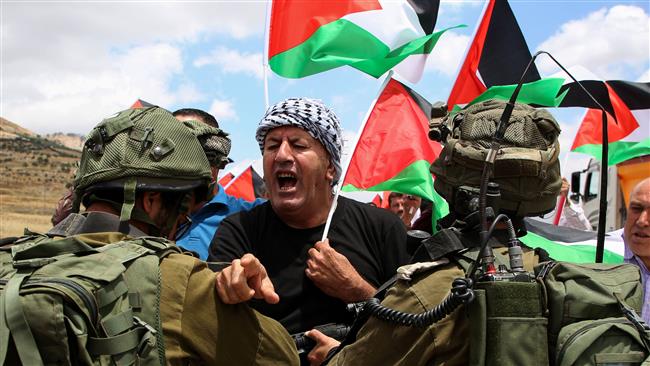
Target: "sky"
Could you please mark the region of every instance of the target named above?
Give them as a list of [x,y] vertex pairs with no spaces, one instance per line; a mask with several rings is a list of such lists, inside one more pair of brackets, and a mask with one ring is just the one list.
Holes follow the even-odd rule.
[[[186,107],[205,109],[216,116],[222,129],[230,133],[235,171],[261,158],[254,136],[256,127],[265,110],[263,62],[267,1],[0,1],[0,116],[40,134],[59,132],[85,134],[104,118],[130,106],[138,98],[171,110]],[[511,1],[509,1],[531,51],[546,50],[567,67],[578,67],[601,80],[618,79],[636,81],[650,81],[650,6],[648,1]],[[370,77],[354,69],[345,67],[301,79],[285,79],[267,71],[269,100],[271,104],[288,97],[304,96],[323,100],[341,118],[347,149],[351,148],[358,130],[383,80]],[[423,78],[411,87],[431,102],[446,100],[484,7],[484,1],[442,1],[436,29],[462,24],[468,27],[445,32],[428,60]],[[564,155],[570,147],[584,110],[572,108],[552,111],[562,126],[560,142]],[[536,63],[543,76],[552,75],[558,71],[545,59]]]

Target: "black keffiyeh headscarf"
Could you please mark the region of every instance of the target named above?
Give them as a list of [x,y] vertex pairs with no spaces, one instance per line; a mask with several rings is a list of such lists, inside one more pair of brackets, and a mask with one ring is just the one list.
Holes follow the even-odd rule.
[[342,142],[339,118],[319,100],[306,98],[289,98],[270,107],[260,122],[256,132],[256,138],[263,154],[264,142],[267,133],[272,129],[283,126],[294,126],[302,129],[309,133],[313,138],[320,142],[330,155],[330,160],[335,169],[335,174],[332,186],[337,183],[341,175],[341,161]]

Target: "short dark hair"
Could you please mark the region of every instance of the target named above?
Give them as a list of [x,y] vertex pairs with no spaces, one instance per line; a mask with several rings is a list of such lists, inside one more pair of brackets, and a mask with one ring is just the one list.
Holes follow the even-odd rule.
[[219,128],[219,125],[215,117],[209,113],[199,109],[191,108],[184,108],[176,110],[172,113],[174,117],[179,116],[196,117],[199,121],[209,125],[216,128]]
[[404,194],[397,192],[391,192],[388,197],[388,201],[389,205],[391,204],[393,199],[397,198],[401,198],[405,195]]

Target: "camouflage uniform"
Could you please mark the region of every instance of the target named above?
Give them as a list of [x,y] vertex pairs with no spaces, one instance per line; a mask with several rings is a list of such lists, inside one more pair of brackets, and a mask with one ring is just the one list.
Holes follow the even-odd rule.
[[[244,304],[234,305],[223,304],[216,293],[214,278],[214,272],[207,267],[206,263],[188,255],[172,254],[163,259],[160,264],[161,284],[160,312],[165,343],[166,364],[171,365],[206,364],[211,365],[259,365],[298,364],[297,353],[293,341],[285,329],[276,321],[261,314]],[[82,215],[72,214],[48,233],[52,235],[74,235],[83,242],[95,247],[146,235],[131,225],[127,234],[114,231],[119,225],[119,216],[106,213],[91,212]]]
[[[372,317],[361,328],[354,343],[345,346],[327,365],[467,365],[469,360],[469,320],[464,306],[460,306],[451,314],[440,321],[424,328],[402,326]],[[466,275],[460,265],[445,258],[432,262],[423,262],[402,267],[398,272],[413,272],[410,281],[400,279],[388,290],[382,304],[392,309],[410,313],[421,313],[431,309],[442,302],[448,294],[453,280]],[[532,251],[524,252],[524,268],[530,272],[539,261],[539,257]],[[507,249],[495,241],[492,245],[495,250],[507,256]]]

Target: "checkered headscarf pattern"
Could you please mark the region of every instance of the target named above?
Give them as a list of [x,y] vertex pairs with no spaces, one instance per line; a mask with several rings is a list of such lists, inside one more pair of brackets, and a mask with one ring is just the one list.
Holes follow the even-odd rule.
[[265,138],[269,130],[283,126],[294,126],[302,129],[309,133],[312,137],[321,143],[328,152],[330,156],[330,160],[335,168],[335,175],[332,185],[336,184],[341,176],[341,164],[342,142],[339,118],[319,100],[306,98],[289,98],[270,107],[261,121],[257,129],[256,136],[260,149],[263,153]]

